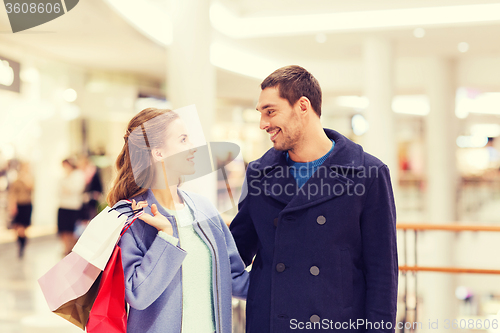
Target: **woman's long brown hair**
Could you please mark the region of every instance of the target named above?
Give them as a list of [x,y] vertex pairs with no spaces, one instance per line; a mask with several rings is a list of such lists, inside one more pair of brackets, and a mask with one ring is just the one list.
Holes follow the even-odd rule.
[[149,189],[154,179],[154,161],[151,153],[151,149],[158,148],[164,148],[167,135],[167,129],[170,123],[180,117],[175,112],[165,109],[147,108],[140,112],[130,120],[124,137],[125,143],[116,161],[117,176],[107,196],[108,205],[112,207],[119,201],[123,199],[129,199],[144,193]]

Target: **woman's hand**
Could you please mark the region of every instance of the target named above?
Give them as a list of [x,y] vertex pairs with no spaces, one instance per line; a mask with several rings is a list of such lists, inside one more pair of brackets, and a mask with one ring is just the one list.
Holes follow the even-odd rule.
[[[159,231],[162,231],[170,235],[173,235],[173,229],[170,221],[166,217],[159,213],[158,209],[156,204],[152,204],[151,209],[153,216],[149,214],[145,213],[140,216],[141,220],[154,227]],[[147,201],[143,201],[136,203],[134,199],[132,202],[132,209],[134,210],[142,208],[149,206],[148,205]]]

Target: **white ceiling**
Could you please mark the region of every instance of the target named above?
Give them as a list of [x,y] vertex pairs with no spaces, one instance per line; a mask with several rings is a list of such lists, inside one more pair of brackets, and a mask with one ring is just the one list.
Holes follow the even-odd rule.
[[[102,0],[85,0],[78,3],[77,7],[60,18],[24,32],[12,34],[5,11],[0,11],[0,53],[2,45],[13,44],[19,45],[27,51],[85,67],[136,73],[162,80],[165,73],[167,52],[165,48],[157,44],[138,32],[116,13]],[[341,61],[361,59],[363,40],[368,36],[379,36],[393,40],[396,57],[440,56],[449,58],[492,57],[500,57],[500,24],[470,24],[451,27],[428,27],[424,38],[418,39],[413,36],[413,27],[384,30],[374,30],[361,32],[327,33],[325,43],[317,43],[314,34],[296,36],[251,38],[234,40],[215,31],[214,37],[261,56],[291,63]],[[221,2],[239,16],[308,14],[329,12],[369,10],[495,3],[500,1],[474,0],[348,0],[313,0],[309,1],[299,0],[225,0]],[[247,91],[259,81],[242,77],[229,72],[218,70],[218,94],[225,97],[243,98],[248,95],[236,93],[234,87],[245,86]],[[456,46],[460,42],[468,42],[471,49],[466,53],[459,53]],[[163,5],[165,0],[149,0]],[[235,85],[231,80],[239,83]]]
[[28,52],[44,56],[85,67],[141,74],[159,79],[163,79],[166,66],[166,52],[165,48],[156,44],[140,34],[111,9],[101,0],[85,0],[79,2],[75,8],[61,17],[37,27],[25,31],[12,34],[6,11],[0,10],[0,53],[2,44],[14,44],[24,48]]
[[351,0],[347,1],[343,0],[310,0],[306,1],[302,0],[254,0],[250,1],[246,0],[222,0],[223,4],[240,16],[252,16],[271,15],[269,16],[308,14],[331,12],[363,11],[372,10],[379,10],[405,8],[415,8],[479,4],[498,3],[498,0],[375,0]]

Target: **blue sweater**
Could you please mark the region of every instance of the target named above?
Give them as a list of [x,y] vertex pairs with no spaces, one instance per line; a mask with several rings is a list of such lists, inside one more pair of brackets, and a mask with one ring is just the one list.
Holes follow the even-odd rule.
[[288,151],[286,155],[287,163],[290,167],[291,174],[293,175],[297,182],[299,188],[303,186],[307,181],[316,171],[324,162],[329,155],[333,149],[335,145],[335,141],[331,138],[332,144],[331,149],[323,156],[315,161],[302,163],[293,161],[289,156]]

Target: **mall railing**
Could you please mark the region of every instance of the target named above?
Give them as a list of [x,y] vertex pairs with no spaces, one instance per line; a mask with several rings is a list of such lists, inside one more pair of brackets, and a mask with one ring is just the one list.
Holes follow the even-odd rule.
[[[500,232],[500,226],[482,225],[465,225],[454,222],[449,224],[407,223],[398,223],[396,228],[403,231],[403,250],[404,265],[400,265],[399,269],[404,277],[404,293],[403,297],[405,304],[405,308],[403,322],[407,321],[409,311],[413,311],[413,318],[417,319],[417,278],[416,273],[419,271],[431,272],[452,273],[496,274],[500,274],[500,270],[454,267],[439,267],[417,266],[417,235],[419,231],[439,231],[462,232],[466,231],[477,232]],[[414,266],[408,266],[407,247],[406,241],[407,237],[407,230],[414,230]],[[411,310],[408,306],[408,292],[407,273],[412,272],[414,279],[415,303]],[[414,333],[413,327],[408,330]],[[407,332],[406,328],[401,332]]]

